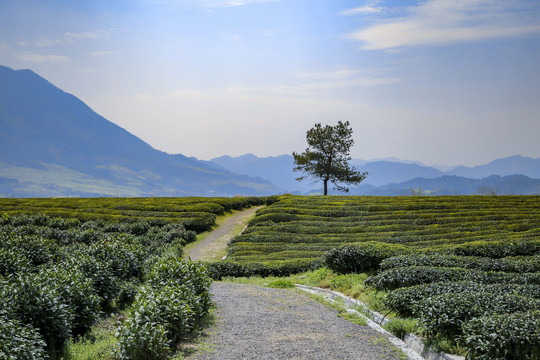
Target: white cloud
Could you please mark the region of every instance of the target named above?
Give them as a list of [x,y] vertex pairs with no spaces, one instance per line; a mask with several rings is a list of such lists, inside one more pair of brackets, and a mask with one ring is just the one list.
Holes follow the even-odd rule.
[[17,56],[20,60],[26,61],[34,63],[60,63],[68,61],[70,59],[66,56],[60,55],[45,55],[33,53],[24,53],[26,54],[21,54]]
[[367,6],[363,6],[344,11],[340,14],[345,15],[352,15],[369,14],[373,14],[380,13],[383,9],[382,7],[378,7],[370,5],[365,5]]
[[419,5],[409,8],[406,16],[395,19],[384,20],[380,23],[354,33],[349,37],[363,43],[362,48],[368,50],[387,50],[412,46],[443,45],[455,43],[535,35],[540,35],[540,26],[533,15],[516,6],[516,2],[512,2],[500,0],[427,0]]

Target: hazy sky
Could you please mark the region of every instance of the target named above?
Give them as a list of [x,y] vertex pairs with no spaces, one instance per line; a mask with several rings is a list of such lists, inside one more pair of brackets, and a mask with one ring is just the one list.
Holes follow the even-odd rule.
[[82,99],[95,111],[161,150],[206,159],[226,154],[234,156],[250,153],[265,157],[305,150],[305,132],[317,122],[334,125],[338,120],[350,122],[354,131],[353,157],[364,159],[394,157],[448,165],[474,165],[516,154],[540,158],[540,0],[425,0],[421,1],[311,0],[0,0],[0,64],[17,69],[30,68],[64,90]]

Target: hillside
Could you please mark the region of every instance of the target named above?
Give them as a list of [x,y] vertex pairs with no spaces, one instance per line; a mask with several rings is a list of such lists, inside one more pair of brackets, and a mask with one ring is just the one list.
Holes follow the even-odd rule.
[[168,196],[199,195],[259,195],[279,193],[280,189],[267,181],[241,176],[199,160],[178,154],[172,155],[153,149],[150,145],[99,115],[73,95],[64,92],[30,70],[15,71],[0,65],[0,195],[5,196]]

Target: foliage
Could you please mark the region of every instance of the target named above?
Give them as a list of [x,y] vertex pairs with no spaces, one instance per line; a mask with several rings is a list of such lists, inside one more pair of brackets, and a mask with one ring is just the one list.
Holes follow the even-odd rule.
[[413,333],[417,327],[417,321],[414,319],[395,318],[390,320],[382,327],[397,337],[403,340],[407,333]]
[[540,272],[540,256],[536,255],[526,257],[495,259],[485,257],[469,256],[462,256],[439,254],[410,254],[393,257],[383,260],[380,265],[381,269],[386,270],[399,267],[418,266],[445,267],[457,267],[487,271],[517,272],[521,273],[526,272]]
[[450,339],[454,339],[461,334],[462,324],[474,318],[489,315],[494,315],[509,314],[539,309],[540,300],[517,295],[504,295],[480,292],[465,292],[456,294],[447,294],[430,297],[418,303],[416,311],[420,319],[420,323],[426,335],[435,338],[442,336]]
[[17,320],[10,318],[5,315],[0,314],[0,359],[17,359],[38,360],[47,359],[48,356],[45,350],[46,345],[37,331],[31,326],[24,325]]
[[364,243],[352,244],[343,246],[329,251],[323,257],[325,264],[331,269],[339,273],[356,273],[372,271],[378,269],[382,260],[399,254],[410,253],[410,249],[402,245],[396,244],[390,244],[375,242],[366,242]]
[[311,260],[290,260],[288,261],[274,261],[267,263],[259,262],[239,263],[228,261],[216,262],[207,264],[209,274],[212,279],[216,280],[220,280],[225,277],[243,277],[260,276],[264,277],[271,276],[285,276],[310,270],[317,268],[321,265],[320,262]]
[[492,315],[473,319],[464,324],[463,329],[463,334],[460,339],[467,352],[467,359],[488,360],[499,360],[514,359],[531,360],[540,358],[540,333],[538,330],[540,327],[540,311],[527,311],[504,315]]
[[483,284],[471,281],[463,281],[459,282],[436,282],[407,287],[400,288],[390,292],[386,297],[384,301],[386,307],[394,311],[401,316],[407,317],[415,315],[415,310],[421,301],[435,295],[452,294],[457,294],[465,292],[485,292],[499,294],[512,294],[526,296],[532,298],[540,299],[540,286],[529,284]]
[[11,319],[15,320],[23,324],[31,326],[37,330],[46,344],[46,350],[49,356],[54,359],[63,353],[65,346],[71,335],[71,331],[73,324],[73,311],[66,305],[58,288],[42,281],[39,277],[33,276],[33,274],[27,273],[11,277],[9,284],[3,284],[0,288],[0,313],[5,314]]
[[271,282],[266,286],[273,288],[295,288],[295,285],[291,282],[287,280],[276,280]]
[[76,268],[68,267],[67,262],[49,267],[42,267],[36,275],[34,280],[57,291],[61,302],[70,308],[72,315],[70,326],[70,331],[73,336],[81,335],[87,332],[97,319],[100,313],[99,298],[95,293],[91,280],[85,276],[80,270]]
[[428,267],[426,266],[409,266],[411,267],[389,269],[367,279],[365,283],[379,290],[392,290],[403,287],[442,281],[447,282],[470,281],[487,284],[492,284],[496,283],[503,284],[513,283],[518,284],[531,284],[540,285],[540,273],[516,273],[492,272],[477,270],[470,270],[462,268]]
[[187,262],[177,258],[166,258],[156,264],[147,277],[147,285],[140,290],[134,303],[129,317],[117,330],[118,346],[115,352],[120,359],[160,359],[165,357],[171,346],[179,341],[194,329],[196,319],[201,317],[207,313],[210,305],[210,280],[203,265],[198,263]]
[[368,173],[362,173],[349,166],[348,161],[351,160],[350,153],[350,149],[354,143],[352,136],[352,130],[348,121],[344,123],[340,121],[334,126],[327,125],[324,127],[318,122],[314,127],[308,131],[306,136],[308,147],[302,154],[293,153],[295,165],[294,171],[300,171],[307,174],[296,179],[300,181],[308,177],[312,177],[317,181],[323,181],[324,187],[324,195],[328,194],[328,182],[333,182],[337,190],[348,192],[348,188],[337,184],[341,183],[352,184],[357,184],[364,180]]

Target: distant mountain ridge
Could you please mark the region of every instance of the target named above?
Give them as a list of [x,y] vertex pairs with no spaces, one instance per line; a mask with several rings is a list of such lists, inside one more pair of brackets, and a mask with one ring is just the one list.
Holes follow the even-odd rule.
[[[540,190],[533,184],[535,179],[540,178],[540,160],[517,155],[495,160],[488,164],[472,167],[459,166],[444,172],[434,167],[422,165],[418,162],[408,161],[403,162],[397,159],[369,161],[357,159],[351,160],[350,164],[358,170],[366,171],[370,174],[359,186],[351,189],[351,194],[364,195],[411,195],[411,189],[423,187],[425,192],[431,192],[435,194],[475,194],[482,190],[491,189],[499,193],[510,194],[540,194]],[[292,170],[294,163],[292,155],[284,155],[273,157],[260,158],[252,154],[247,154],[236,158],[224,156],[210,160],[226,169],[239,173],[266,179],[294,193],[308,193],[317,192],[320,185],[304,182],[300,184],[294,180],[297,175]],[[513,175],[522,175],[517,177]]]
[[178,154],[172,155],[153,149],[150,145],[99,115],[76,97],[61,90],[30,70],[14,70],[0,65],[0,196],[170,196],[201,195],[262,195],[278,193],[283,190],[267,181],[239,175],[205,162]]

